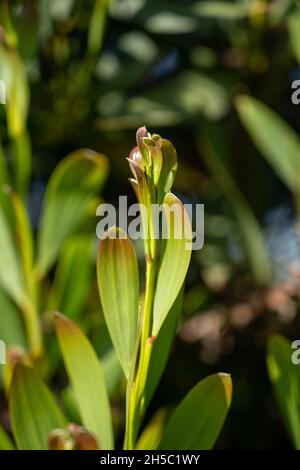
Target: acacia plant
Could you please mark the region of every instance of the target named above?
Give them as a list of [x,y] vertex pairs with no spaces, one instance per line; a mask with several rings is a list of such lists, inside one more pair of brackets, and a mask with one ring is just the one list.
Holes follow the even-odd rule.
[[[199,382],[187,395],[175,410],[165,426],[165,413],[158,412],[146,427],[140,432],[146,410],[163,372],[178,323],[184,284],[191,256],[192,230],[190,220],[180,200],[170,192],[177,167],[177,158],[174,146],[167,140],[155,135],[150,135],[144,127],[137,131],[137,146],[132,151],[128,159],[134,177],[131,181],[140,204],[144,239],[145,261],[145,288],[140,292],[138,261],[133,243],[124,231],[116,227],[110,227],[100,243],[97,264],[99,290],[104,315],[112,342],[122,367],[127,385],[124,449],[211,449],[216,441],[230,406],[232,390],[231,377],[226,374],[215,374]],[[58,406],[51,392],[42,381],[37,372],[28,364],[18,363],[14,370],[10,392],[10,413],[14,437],[18,447],[22,449],[97,449],[111,449],[115,448],[111,413],[107,389],[101,364],[91,344],[73,321],[60,314],[55,314],[55,325],[67,373],[73,388],[81,420],[80,427],[69,422],[68,417]],[[166,228],[163,241],[150,205],[162,203],[162,215]]]

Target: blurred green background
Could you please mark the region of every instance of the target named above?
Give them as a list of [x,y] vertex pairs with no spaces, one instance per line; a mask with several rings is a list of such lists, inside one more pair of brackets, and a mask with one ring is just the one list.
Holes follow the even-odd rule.
[[[278,0],[195,1],[189,0],[42,0],[4,1],[0,0],[0,79],[10,76],[9,117],[4,106],[0,106],[0,137],[7,161],[12,165],[12,141],[16,144],[26,136],[31,145],[32,165],[27,203],[33,225],[37,230],[40,207],[46,184],[53,169],[65,155],[79,148],[89,148],[108,156],[110,169],[102,196],[105,201],[116,203],[119,195],[127,194],[133,202],[135,197],[128,182],[129,172],[126,157],[135,143],[135,130],[142,125],[174,142],[180,163],[173,191],[185,202],[205,203],[205,242],[203,250],[194,253],[186,285],[182,321],[166,371],[150,408],[149,415],[162,406],[175,403],[201,378],[210,373],[221,371],[232,373],[234,388],[233,405],[218,443],[217,448],[291,448],[273,394],[266,368],[266,343],[271,332],[281,332],[291,340],[299,338],[300,247],[297,212],[299,208],[297,169],[291,154],[300,157],[299,130],[300,107],[292,103],[292,82],[300,78],[300,7],[297,1]],[[82,308],[78,315],[101,352],[103,331],[99,328],[97,299],[92,307]],[[122,421],[118,391],[113,399],[117,421]],[[54,386],[62,380],[57,372],[53,377]],[[248,101],[245,95],[255,97],[258,101]],[[96,227],[96,219],[92,219],[91,230]],[[260,101],[275,112],[271,113]]]

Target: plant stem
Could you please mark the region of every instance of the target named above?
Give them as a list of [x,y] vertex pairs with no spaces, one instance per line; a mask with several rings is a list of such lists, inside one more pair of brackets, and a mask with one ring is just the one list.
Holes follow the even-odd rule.
[[155,291],[156,277],[156,258],[157,242],[152,243],[152,256],[149,252],[147,255],[146,276],[146,284],[144,305],[143,312],[143,318],[141,339],[140,354],[136,376],[131,384],[127,414],[127,419],[125,440],[124,447],[127,450],[133,450],[138,429],[138,422],[144,411],[145,403],[145,387],[146,387],[148,371],[150,363],[153,343],[151,336],[153,305]]

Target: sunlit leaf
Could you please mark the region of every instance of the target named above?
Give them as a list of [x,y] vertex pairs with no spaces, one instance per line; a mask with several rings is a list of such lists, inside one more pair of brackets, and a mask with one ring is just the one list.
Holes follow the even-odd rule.
[[246,128],[257,147],[262,154],[267,160],[277,174],[292,192],[299,188],[300,176],[300,140],[296,132],[279,116],[265,105],[256,99],[248,96],[240,96],[237,101],[237,107],[241,120]]
[[132,243],[125,233],[120,229],[115,227],[108,230],[106,236],[100,243],[97,265],[99,291],[105,319],[110,335],[111,339],[123,368],[125,374],[128,378],[129,369],[132,358],[137,329],[138,317],[139,285],[138,267],[136,254]]
[[22,278],[20,264],[16,248],[8,222],[1,207],[0,208],[0,248],[1,246],[0,255],[0,285],[5,292],[12,297],[17,304],[21,307],[24,300],[25,293],[24,282]]
[[164,200],[164,213],[165,227],[167,230],[165,243],[165,247],[159,269],[153,309],[153,326],[152,335],[157,336],[183,284],[188,268],[191,256],[192,231],[189,217],[179,199],[171,193],[168,193]]
[[83,424],[88,430],[96,435],[101,449],[113,449],[113,442],[112,427],[110,409],[103,371],[95,352],[88,340],[76,325],[70,320],[59,314],[55,314],[55,326],[68,375],[73,386],[76,399],[79,409]]
[[169,422],[159,446],[160,449],[173,450],[208,450],[212,449],[223,425],[226,416],[231,403],[232,391],[232,384],[230,376],[226,374],[216,374],[206,378],[200,382],[189,392],[176,409]]
[[92,200],[99,192],[107,174],[107,159],[102,155],[90,150],[83,149],[72,153],[61,162],[52,175],[48,184],[43,206],[38,243],[38,250],[37,271],[40,276],[44,275],[56,260],[62,245],[66,238],[76,231],[87,215]]
[[4,292],[0,288],[0,338],[4,341],[7,346],[15,345],[26,349],[26,341],[24,324],[20,310],[17,307]]
[[15,368],[10,390],[10,413],[14,437],[20,450],[47,450],[47,440],[49,432],[56,428],[64,428],[66,425],[66,421],[62,413],[58,407],[52,394],[33,369],[19,363]]
[[283,337],[279,335],[274,335],[269,339],[267,362],[269,374],[280,410],[287,429],[296,449],[300,450],[300,383],[299,366],[292,363],[292,356],[293,350],[290,343]]

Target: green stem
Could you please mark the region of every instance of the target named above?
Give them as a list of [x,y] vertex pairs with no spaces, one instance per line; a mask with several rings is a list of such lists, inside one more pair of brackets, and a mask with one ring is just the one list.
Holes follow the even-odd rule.
[[133,451],[138,430],[138,424],[140,419],[144,412],[145,406],[145,390],[147,382],[147,378],[151,357],[153,342],[151,336],[152,320],[153,304],[155,291],[156,277],[156,241],[152,245],[152,257],[149,252],[147,256],[146,278],[145,301],[144,299],[143,319],[141,339],[140,355],[135,379],[133,381],[130,389],[127,416],[126,431],[124,449]]

